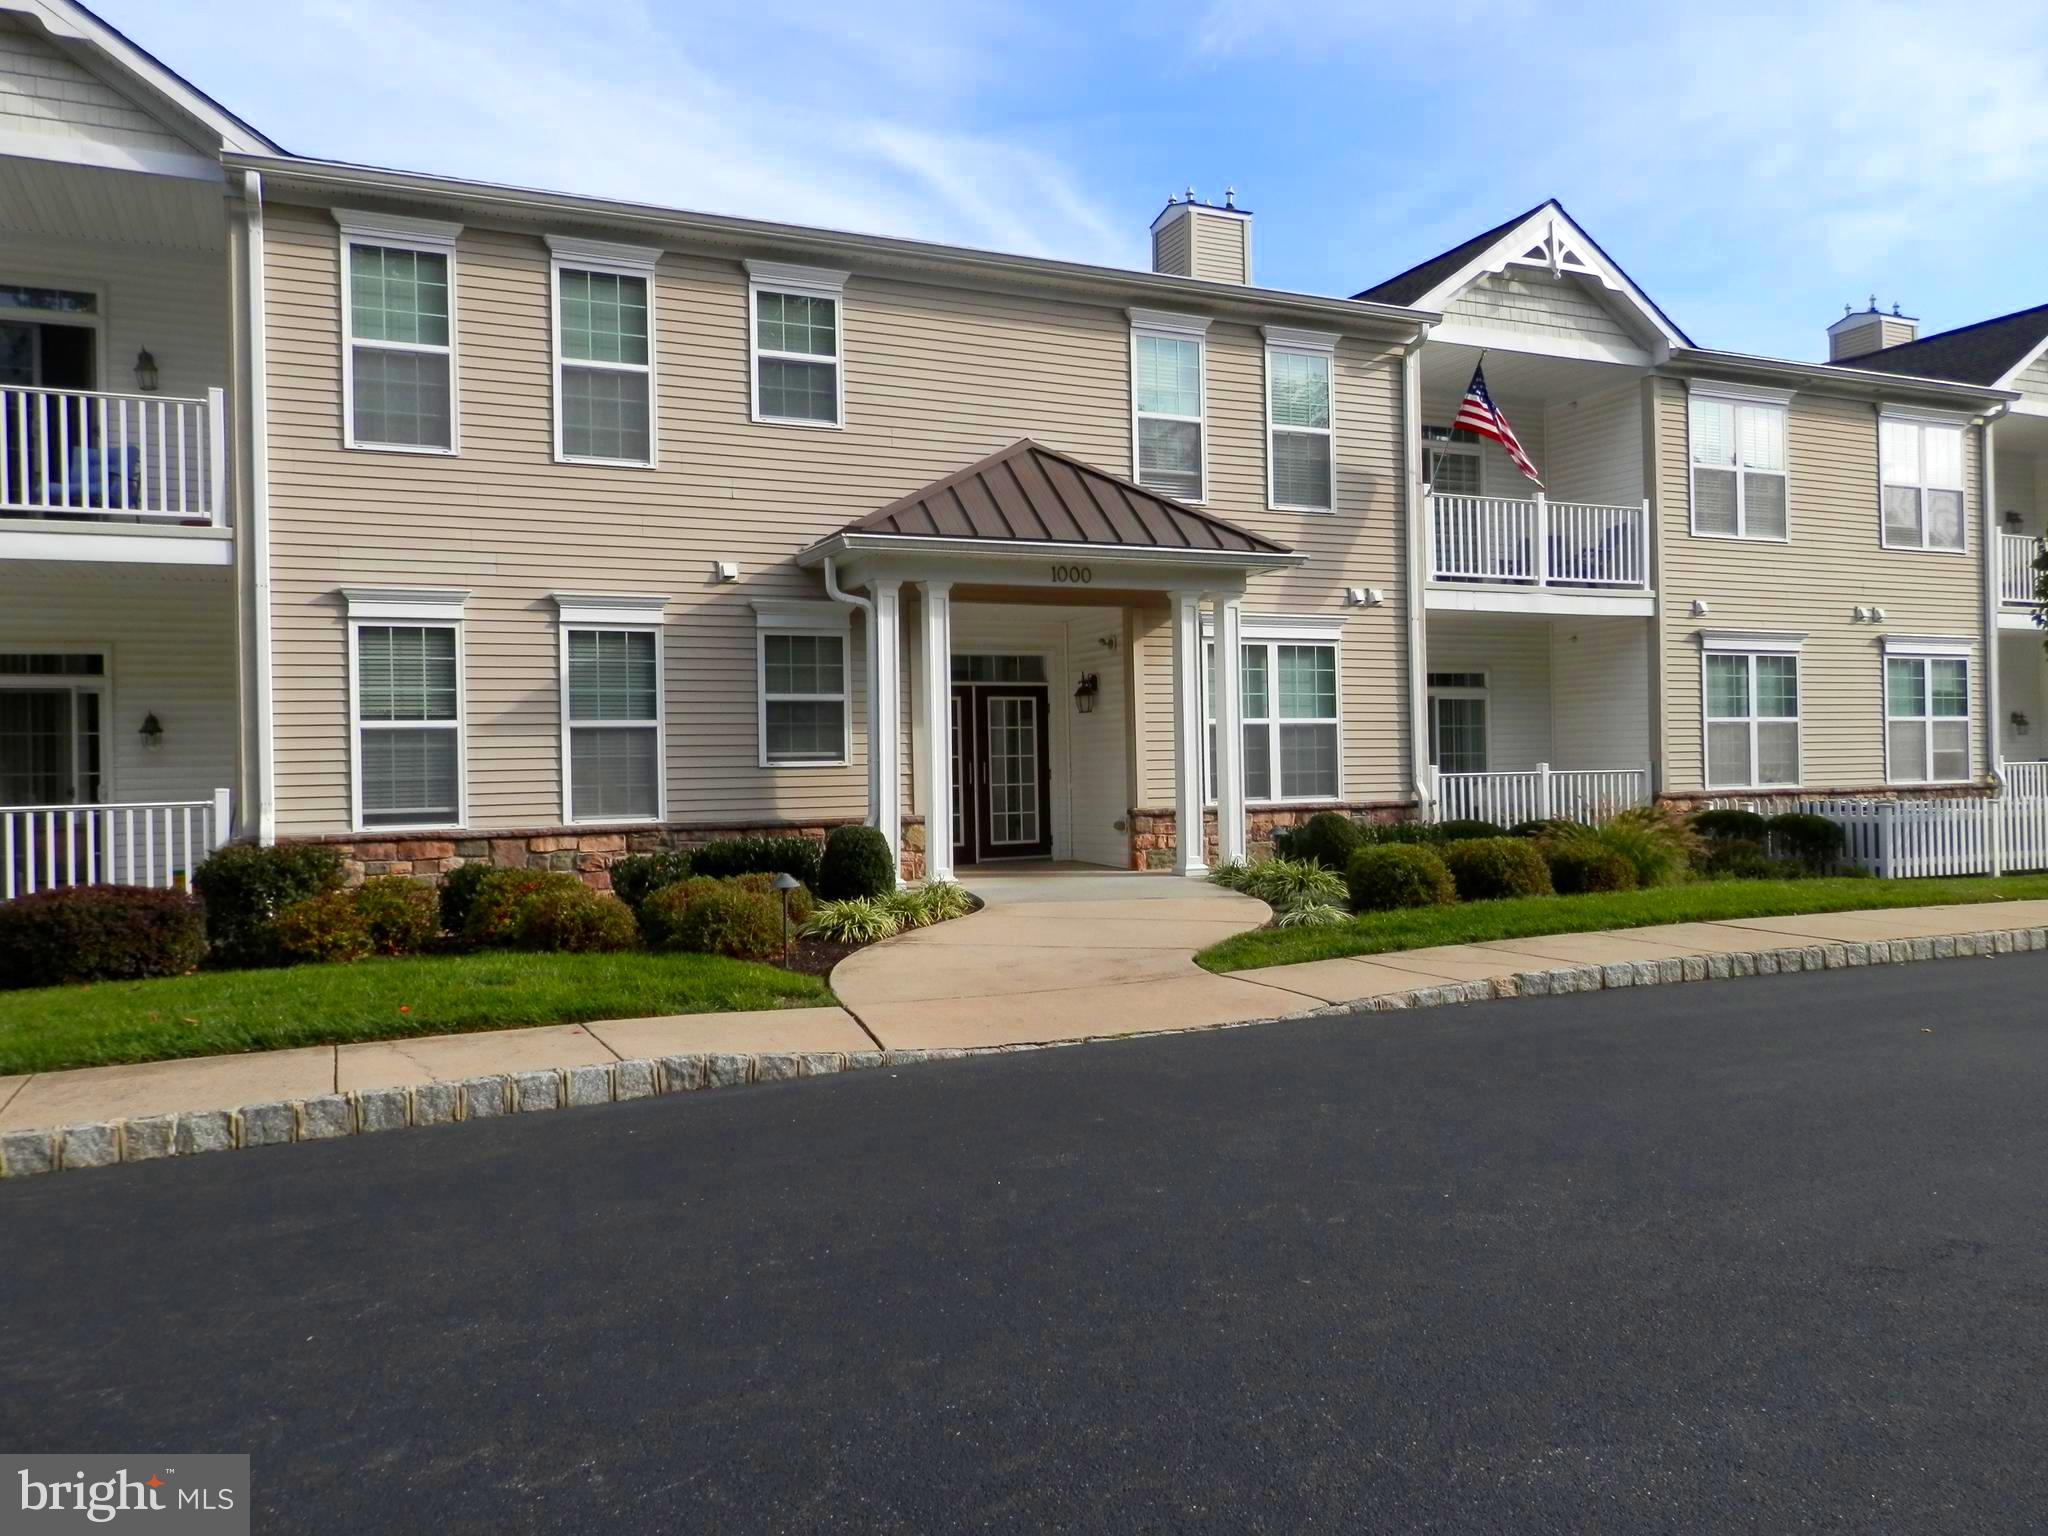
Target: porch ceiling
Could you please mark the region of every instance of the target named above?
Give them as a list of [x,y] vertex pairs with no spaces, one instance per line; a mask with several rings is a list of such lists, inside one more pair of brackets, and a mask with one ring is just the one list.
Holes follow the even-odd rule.
[[0,208],[6,209],[6,234],[91,243],[101,242],[190,251],[221,251],[226,245],[221,183],[0,155]]
[[1647,369],[1624,364],[1496,350],[1483,352],[1477,347],[1431,341],[1423,350],[1421,389],[1425,417],[1434,424],[1446,424],[1454,412],[1483,354],[1488,389],[1513,418],[1516,404],[1541,409],[1611,392],[1641,377]]

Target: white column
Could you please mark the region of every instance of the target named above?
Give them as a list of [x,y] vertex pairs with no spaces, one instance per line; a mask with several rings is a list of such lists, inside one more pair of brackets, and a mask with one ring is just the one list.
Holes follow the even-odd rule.
[[1246,858],[1247,830],[1242,750],[1241,644],[1242,640],[1242,594],[1222,593],[1211,596],[1212,629],[1215,642],[1216,787],[1219,831],[1219,859],[1226,861]]
[[924,753],[926,882],[953,880],[952,800],[951,651],[950,582],[924,582],[919,584],[923,607],[922,646],[925,715],[922,722],[921,747]]
[[1183,876],[1200,876],[1206,872],[1205,825],[1202,783],[1206,736],[1201,697],[1202,647],[1200,617],[1202,594],[1194,591],[1175,591],[1170,594],[1172,610],[1176,808],[1176,871]]
[[901,704],[901,663],[900,582],[876,581],[870,585],[873,608],[869,618],[869,807],[871,823],[882,831],[900,865],[902,813]]

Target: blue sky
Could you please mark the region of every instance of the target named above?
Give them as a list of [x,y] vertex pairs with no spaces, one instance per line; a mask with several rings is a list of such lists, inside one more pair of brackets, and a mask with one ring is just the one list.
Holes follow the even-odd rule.
[[1700,344],[1797,357],[1819,356],[1825,324],[1873,291],[1937,329],[2048,301],[2038,239],[2048,220],[2048,7],[2006,6],[1991,23],[1944,4],[1528,4],[1505,0],[1306,5],[1278,0],[1160,0],[1123,7],[972,0],[607,0],[98,0],[107,17],[292,150],[407,168],[1124,265],[1144,263],[1146,225],[1171,191],[1235,188],[1255,214],[1260,283],[1347,294],[1555,195]]

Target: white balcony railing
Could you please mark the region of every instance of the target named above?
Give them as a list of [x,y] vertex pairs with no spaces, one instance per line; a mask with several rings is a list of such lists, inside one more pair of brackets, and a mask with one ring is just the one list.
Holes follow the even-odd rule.
[[54,888],[96,884],[144,885],[168,888],[185,882],[199,863],[225,841],[231,828],[229,790],[219,788],[210,800],[86,805],[0,806],[0,900]]
[[2000,533],[1998,537],[1998,589],[2002,605],[2031,607],[2037,604],[2037,574],[2034,563],[2043,543],[2037,536]]
[[1431,769],[1431,820],[1484,820],[1507,828],[1528,821],[1560,819],[1590,824],[1602,823],[1622,811],[1649,801],[1649,769],[1553,770],[1547,764],[1528,771],[1468,773],[1441,773]]
[[39,514],[46,517],[226,526],[226,392],[212,388],[203,399],[0,386],[0,513]]
[[2008,759],[1999,766],[2005,782],[2004,796],[2013,799],[2048,800],[2048,761],[2034,760],[2013,761]]
[[1431,576],[1436,581],[1509,583],[1541,588],[1572,587],[1640,591],[1650,588],[1649,503],[1629,506],[1556,501],[1540,496],[1532,500],[1431,494],[1428,499]]

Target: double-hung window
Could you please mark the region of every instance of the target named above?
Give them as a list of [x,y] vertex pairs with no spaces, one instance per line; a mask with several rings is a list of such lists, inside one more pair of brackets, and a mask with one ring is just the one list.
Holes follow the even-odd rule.
[[565,822],[657,820],[665,816],[661,617],[665,597],[612,597],[561,593],[554,596],[559,611]]
[[[1338,798],[1340,790],[1337,644],[1287,640],[1249,620],[1240,653],[1245,798],[1249,802],[1285,802]],[[1206,646],[1205,685],[1210,799],[1215,785],[1216,655],[1213,640]]]
[[1205,377],[1206,319],[1134,309],[1129,312],[1132,325],[1133,451],[1137,482],[1148,489],[1188,502],[1202,502],[1206,484]]
[[1479,438],[1468,429],[1425,426],[1423,430],[1426,461],[1426,478],[1431,493],[1441,496],[1480,496],[1483,492],[1483,470]]
[[1333,368],[1337,336],[1330,333],[1296,331],[1271,326],[1265,327],[1268,422],[1269,504],[1278,510],[1332,511],[1333,507]]
[[1898,783],[1960,783],[1970,779],[1970,683],[1967,641],[1945,642],[1940,651],[1914,652],[1888,640],[1885,659],[1887,781]]
[[750,334],[753,402],[752,417],[755,422],[834,428],[844,424],[843,333],[843,290],[848,273],[749,260]]
[[757,602],[761,766],[838,766],[847,762],[850,715],[847,682],[848,628],[845,609],[834,603]]
[[341,245],[342,367],[344,386],[344,442],[347,447],[450,454],[458,447],[455,278],[457,225],[376,214],[337,212]]
[[1689,400],[1692,526],[1695,535],[1780,541],[1788,538],[1787,395],[1781,392],[1750,391],[1734,392],[1734,387],[1694,385]]
[[1796,640],[1739,636],[1719,637],[1703,636],[1705,784],[1707,788],[1755,788],[1796,786],[1800,778],[1800,711],[1798,646]]
[[658,250],[550,237],[555,310],[555,383],[556,457],[564,459],[651,467],[656,455],[654,432],[653,277]]
[[351,727],[353,822],[358,829],[453,827],[465,822],[461,612],[467,593],[417,589],[348,589],[352,718]]
[[1487,676],[1485,672],[1432,672],[1427,675],[1429,760],[1441,773],[1482,773],[1488,771]]
[[1966,546],[1963,479],[1963,427],[1959,424],[1886,414],[1880,418],[1880,445],[1883,542],[1887,547],[1962,552]]

